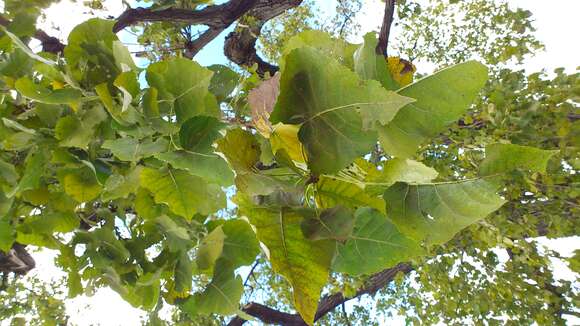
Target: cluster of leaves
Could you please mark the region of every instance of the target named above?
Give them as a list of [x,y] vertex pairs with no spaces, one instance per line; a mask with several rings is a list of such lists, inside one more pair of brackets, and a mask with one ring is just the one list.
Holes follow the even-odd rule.
[[[191,316],[238,313],[244,285],[236,270],[253,262],[262,244],[273,269],[293,286],[292,304],[308,324],[313,322],[321,290],[327,285],[330,271],[352,276],[367,275],[423,255],[433,246],[448,242],[459,231],[500,208],[506,201],[496,193],[498,176],[519,168],[541,173],[554,152],[508,144],[492,144],[477,178],[437,183],[438,171],[413,159],[419,149],[464,114],[487,81],[487,68],[473,61],[453,66],[402,88],[391,75],[384,57],[375,55],[376,38],[370,33],[361,45],[349,44],[318,31],[308,31],[288,40],[280,60],[281,73],[252,90],[255,80],[251,78],[238,86],[239,75],[225,67],[205,68],[190,60],[174,58],[152,63],[143,71],[136,67],[129,53],[112,32],[112,22],[94,18],[76,27],[69,36],[63,57],[32,53],[18,36],[6,29],[2,44],[1,168],[0,250],[7,251],[14,241],[61,251],[57,262],[68,274],[69,297],[92,292],[100,286],[110,286],[135,307],[158,310],[161,302],[177,305]],[[252,117],[238,114],[233,120],[221,110],[247,101]],[[378,142],[390,159],[367,161]],[[234,188],[237,217],[223,215]]]
[[10,321],[12,325],[66,325],[68,318],[65,313],[64,299],[67,295],[60,290],[63,288],[63,280],[59,280],[48,284],[37,279],[28,277],[19,279],[15,278],[9,280],[6,276],[0,285],[0,299],[3,303],[0,309],[0,315],[4,321]]

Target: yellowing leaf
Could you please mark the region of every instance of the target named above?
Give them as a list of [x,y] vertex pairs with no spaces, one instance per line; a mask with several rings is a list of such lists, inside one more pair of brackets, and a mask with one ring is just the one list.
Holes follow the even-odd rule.
[[300,226],[303,218],[300,214],[288,208],[281,208],[254,206],[243,204],[240,207],[240,213],[248,217],[257,230],[258,239],[268,248],[269,256],[274,271],[285,277],[292,284],[294,306],[307,324],[313,324],[322,288],[326,285],[335,248],[335,243],[331,240],[310,241],[304,237]]

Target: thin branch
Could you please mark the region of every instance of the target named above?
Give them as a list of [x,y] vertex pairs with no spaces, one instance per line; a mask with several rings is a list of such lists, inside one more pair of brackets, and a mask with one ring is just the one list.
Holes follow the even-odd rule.
[[394,15],[396,0],[385,0],[385,9],[383,21],[380,32],[379,37],[378,43],[376,49],[376,54],[387,56],[387,51],[389,36]]

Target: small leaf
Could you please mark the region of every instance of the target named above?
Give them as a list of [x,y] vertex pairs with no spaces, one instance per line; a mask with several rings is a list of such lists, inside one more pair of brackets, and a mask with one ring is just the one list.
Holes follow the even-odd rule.
[[210,82],[209,88],[210,92],[214,95],[219,102],[224,102],[230,95],[235,89],[239,83],[241,76],[237,73],[228,67],[220,64],[217,64],[206,67],[210,70],[214,72]]
[[211,231],[208,235],[203,238],[198,247],[196,258],[196,264],[200,270],[211,270],[217,260],[221,255],[223,250],[225,238],[226,238],[221,226],[220,226]]
[[192,262],[186,252],[182,252],[179,257],[175,266],[174,274],[175,284],[175,290],[180,293],[188,292],[191,290],[193,269]]
[[226,136],[218,141],[218,151],[224,154],[228,161],[235,171],[251,171],[259,160],[260,154],[260,148],[259,144],[253,135],[250,133],[241,129],[232,129],[227,132]]

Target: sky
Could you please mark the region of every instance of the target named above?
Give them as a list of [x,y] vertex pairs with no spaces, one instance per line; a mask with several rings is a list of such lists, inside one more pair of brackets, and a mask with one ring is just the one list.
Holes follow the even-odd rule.
[[[580,11],[580,1],[574,0],[509,0],[510,5],[522,7],[531,11],[536,20],[537,36],[546,45],[546,51],[526,60],[524,67],[528,73],[544,70],[550,71],[558,67],[565,67],[568,72],[573,72],[580,64],[580,43],[577,38],[580,30],[580,20],[576,17]],[[121,325],[126,326],[139,325],[141,317],[145,315],[142,311],[133,308],[110,289],[101,289],[92,297],[83,296],[67,301],[67,311],[71,318],[71,323],[79,325],[93,325],[97,324],[110,326]],[[47,20],[40,22],[39,27],[64,41],[73,27],[94,15],[81,5],[82,1],[73,2],[66,0],[45,10]],[[361,42],[364,34],[370,31],[378,31],[381,23],[384,3],[379,0],[365,0],[364,6],[356,18],[362,26],[361,31],[352,41]],[[56,252],[45,251],[33,255],[37,262],[36,271],[44,272],[32,274],[48,282],[66,275],[54,266],[53,259]],[[222,34],[199,53],[195,59],[203,65],[226,62],[223,53],[223,41],[229,30]],[[565,256],[570,256],[574,249],[580,248],[580,237],[552,240],[542,240],[543,244],[561,252]],[[98,16],[118,16],[124,8],[121,0],[104,0],[107,12],[101,12]],[[555,275],[563,279],[573,279],[574,277],[563,263],[554,260]],[[322,12],[331,13],[335,4],[334,0],[320,0],[319,4]],[[133,38],[128,32],[120,32],[119,36],[122,41],[130,43]],[[399,319],[389,323],[395,325],[403,322]],[[32,43],[33,49],[39,50],[39,45]],[[134,50],[141,50],[131,45],[127,45]],[[7,325],[7,322],[0,322],[0,326]]]

